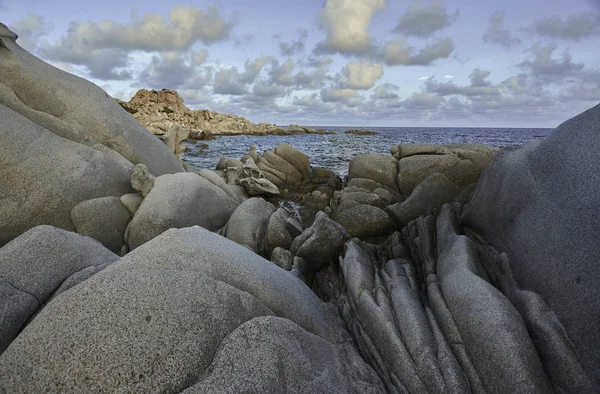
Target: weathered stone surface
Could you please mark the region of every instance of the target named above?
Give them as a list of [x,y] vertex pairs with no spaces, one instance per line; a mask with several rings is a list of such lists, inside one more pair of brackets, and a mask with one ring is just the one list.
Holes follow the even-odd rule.
[[293,265],[294,257],[289,250],[284,249],[280,247],[276,247],[271,254],[271,261],[281,268],[290,271]]
[[232,214],[226,226],[224,233],[225,237],[239,244],[246,245],[257,254],[265,255],[267,249],[266,240],[267,227],[269,223],[269,219],[276,210],[272,204],[260,198],[250,198],[239,205]]
[[131,184],[134,189],[140,192],[141,197],[145,197],[150,192],[154,184],[155,177],[149,172],[147,167],[143,164],[139,164],[135,166],[135,167],[131,175]]
[[358,178],[362,178],[369,179],[393,190],[398,190],[398,162],[393,156],[387,155],[370,154],[366,155],[360,155],[355,157],[350,161],[348,173],[349,179]]
[[[0,67],[3,71],[0,76],[0,103],[4,106],[3,111],[12,110],[52,133],[76,143],[102,151],[108,151],[134,164],[142,163],[148,166],[151,173],[155,175],[178,172],[183,170],[176,157],[165,145],[141,126],[98,86],[86,80],[65,72],[42,61],[21,48],[16,42],[13,33],[2,24],[2,35],[3,49],[0,55]],[[78,159],[90,163],[93,159],[83,155]],[[46,155],[53,155],[49,148]],[[19,119],[18,124],[27,124]],[[36,139],[26,138],[30,142]],[[0,123],[5,124],[6,118]]]
[[461,194],[461,189],[454,184],[444,175],[437,173],[433,173],[426,178],[415,188],[410,196],[405,201],[391,205],[386,208],[386,212],[393,218],[397,225],[401,228],[405,226],[411,221],[422,215],[426,215],[446,203],[451,202]]
[[341,204],[333,214],[332,218],[341,225],[350,233],[352,237],[365,238],[376,236],[386,235],[391,232],[396,228],[392,218],[383,210],[374,206],[359,203],[350,200]]
[[289,249],[294,238],[302,232],[301,228],[298,234],[293,227],[294,234],[293,236],[290,232],[288,221],[290,217],[289,213],[283,208],[278,208],[271,216],[267,228],[266,241],[268,254],[278,247],[285,249]]
[[[244,392],[250,390],[263,393],[274,393],[284,391],[291,393],[323,392],[378,393],[384,388],[374,383],[373,374],[366,370],[346,365],[347,360],[340,355],[335,345],[319,337],[309,333],[290,320],[272,316],[256,317],[241,325],[224,339],[215,357],[212,370],[199,382],[182,392],[186,394],[216,392]],[[350,377],[344,371],[351,369],[360,375]]]
[[230,167],[242,167],[243,163],[239,160],[233,159],[223,156],[222,156],[218,162],[216,166],[217,171],[218,170],[225,170]]
[[244,187],[248,195],[252,196],[263,195],[276,195],[280,194],[279,189],[271,182],[267,179],[261,178],[244,178],[239,180],[240,185]]
[[312,225],[308,228],[300,235],[294,239],[290,249],[293,255],[303,258],[310,266],[310,270],[315,272],[336,259],[343,245],[350,237],[346,229],[335,222],[322,212],[318,212]]
[[4,311],[0,315],[0,354],[8,346],[35,311],[46,302],[65,280],[87,267],[100,266],[117,260],[118,256],[108,250],[95,240],[50,226],[38,226],[26,232],[13,240],[0,249],[0,295],[0,310]]
[[206,169],[200,169],[196,172],[199,175],[221,189],[233,200],[240,203],[239,199],[238,194],[230,188],[221,176],[214,171]]
[[[101,391],[116,387],[127,392],[179,392],[198,384],[199,389],[216,386],[221,391],[234,392],[244,388],[243,382],[252,378],[268,387],[285,387],[287,381],[297,387],[334,387],[345,392],[381,392],[385,390],[376,374],[361,359],[333,311],[317,298],[313,292],[294,276],[231,241],[198,227],[171,230],[125,256],[121,260],[55,299],[34,319],[0,357],[0,387],[8,392],[23,391],[28,392],[59,391],[65,393]],[[269,360],[288,360],[298,362],[307,358],[325,372],[317,382],[313,373],[306,375],[294,368],[279,367],[275,375]],[[238,360],[261,360],[264,367],[248,375],[248,364],[238,361],[239,373],[229,367],[233,352]]]
[[131,250],[136,248],[171,228],[180,228],[198,225],[210,230],[215,231],[224,226],[235,209],[239,205],[225,191],[199,175],[192,173],[179,173],[157,177],[151,191],[144,200],[130,223],[128,245]]
[[124,244],[124,233],[132,217],[129,211],[121,202],[119,197],[104,197],[85,201],[75,206],[71,212],[71,217],[77,233],[93,238],[97,240],[108,249],[118,254]]
[[474,144],[450,144],[446,145],[430,144],[404,144],[399,146],[395,157],[399,159],[399,167],[398,182],[401,193],[407,196],[411,194],[414,188],[429,175],[435,172],[441,173],[448,177],[453,183],[462,188],[477,182],[481,173],[490,163],[498,149],[490,146]]
[[502,150],[481,178],[470,204],[463,213],[462,222],[484,238],[499,251],[507,252],[515,279],[523,289],[534,291],[544,298],[558,317],[588,373],[600,383],[600,332],[597,327],[600,316],[600,292],[597,287],[600,282],[600,217],[597,213],[600,200],[598,189],[600,182],[597,154],[600,149],[600,106],[596,106],[561,125],[546,139],[517,149]]
[[306,177],[310,171],[310,164],[309,157],[295,148],[287,144],[279,144],[275,149],[275,154],[283,159],[295,167],[300,173],[302,177]]
[[473,361],[484,385],[489,390],[500,387],[506,392],[546,393],[552,392],[551,386],[520,314],[503,294],[484,279],[483,267],[479,266],[475,245],[472,240],[463,235],[459,235],[451,229],[456,225],[442,222],[453,220],[451,210],[445,209],[438,219],[438,231],[444,229],[443,237],[438,237],[438,252],[437,271],[443,296],[463,338],[466,349]]
[[[4,105],[0,105],[0,195],[0,247],[36,225],[47,224],[69,230],[75,230],[71,220],[71,209],[82,201],[105,196],[118,196],[131,192],[130,177],[133,165],[123,158],[117,159],[111,154],[60,137],[25,118]],[[1,81],[6,75],[2,73]]]
[[120,198],[121,203],[127,208],[132,217],[137,211],[143,200],[143,199],[139,193],[130,193],[122,196]]
[[33,315],[40,305],[34,296],[24,291],[18,289],[8,282],[4,281],[4,278],[0,278],[0,307],[2,307],[3,312],[0,318],[0,354],[6,349],[17,335],[29,317]]
[[257,165],[265,174],[263,176],[278,186],[285,184],[295,184],[300,182],[303,177],[297,168],[273,152],[271,151],[266,151],[259,159]]
[[346,192],[341,194],[340,199],[341,202],[348,200],[354,201],[363,204],[374,206],[383,209],[389,204],[385,204],[379,196],[373,193],[353,192]]

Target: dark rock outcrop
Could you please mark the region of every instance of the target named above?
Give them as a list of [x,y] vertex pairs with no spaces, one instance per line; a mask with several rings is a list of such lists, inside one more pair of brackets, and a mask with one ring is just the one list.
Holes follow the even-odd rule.
[[589,372],[600,382],[600,332],[597,328],[600,317],[600,246],[598,242],[600,238],[600,196],[598,189],[600,174],[597,153],[600,149],[600,106],[596,106],[559,126],[554,133],[543,140],[521,148],[504,150],[486,171],[462,217],[462,222],[486,240],[495,248],[508,254],[516,283],[524,289],[540,294],[548,303],[564,327],[576,351]]

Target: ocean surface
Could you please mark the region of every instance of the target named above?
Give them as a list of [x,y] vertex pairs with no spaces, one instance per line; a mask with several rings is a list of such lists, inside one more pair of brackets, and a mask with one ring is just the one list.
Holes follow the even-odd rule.
[[374,127],[366,129],[380,134],[363,136],[343,133],[354,127],[326,127],[312,126],[337,133],[328,135],[317,135],[313,134],[284,136],[220,136],[210,141],[199,141],[195,144],[186,144],[190,150],[184,154],[184,160],[200,168],[214,169],[221,156],[239,159],[246,154],[251,145],[255,145],[260,153],[271,149],[282,143],[290,144],[309,156],[312,166],[329,168],[341,175],[346,175],[349,161],[356,155],[372,153],[389,154],[390,146],[405,143],[433,143],[437,144],[460,143],[474,143],[502,147],[523,145],[548,135],[553,129],[479,128],[398,128],[390,127],[380,128]]

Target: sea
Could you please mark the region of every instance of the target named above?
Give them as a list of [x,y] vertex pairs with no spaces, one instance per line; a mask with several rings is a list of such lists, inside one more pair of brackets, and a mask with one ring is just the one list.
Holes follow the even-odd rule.
[[282,143],[291,145],[308,155],[312,166],[329,168],[342,176],[347,174],[349,161],[356,155],[375,153],[380,154],[389,154],[391,146],[406,143],[429,143],[434,144],[467,143],[483,144],[500,147],[519,146],[547,136],[554,129],[524,128],[443,128],[371,127],[364,129],[379,133],[374,135],[365,135],[345,134],[345,131],[357,127],[330,127],[310,126],[334,133],[325,135],[309,134],[282,136],[253,136],[249,135],[231,136],[218,136],[209,141],[199,141],[195,144],[183,143],[189,148],[182,159],[199,168],[214,169],[221,156],[239,159],[246,154],[251,145],[255,145],[259,153],[273,148]]

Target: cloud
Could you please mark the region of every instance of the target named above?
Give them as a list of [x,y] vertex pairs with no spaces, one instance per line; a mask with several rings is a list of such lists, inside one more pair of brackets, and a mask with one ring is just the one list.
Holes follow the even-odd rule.
[[489,76],[491,74],[490,71],[484,70],[480,70],[479,68],[475,68],[469,77],[471,81],[471,86],[474,87],[481,87],[491,85],[491,82],[490,82],[486,80]]
[[166,88],[171,89],[199,89],[211,84],[213,78],[212,67],[200,68],[208,56],[207,50],[203,49],[198,51],[194,51],[184,54],[177,52],[164,52],[159,55],[154,55],[148,66],[140,72],[137,79],[139,84],[145,88],[158,89]]
[[545,81],[554,82],[566,79],[575,75],[583,70],[585,64],[579,63],[573,63],[571,53],[566,49],[560,58],[553,58],[554,51],[557,49],[557,45],[553,43],[545,45],[538,43],[529,48],[528,52],[532,55],[518,65],[524,72],[528,72]]
[[259,82],[255,84],[251,93],[255,96],[272,98],[284,95],[286,93],[286,89],[280,86],[269,84],[263,81],[264,82]]
[[171,10],[167,18],[157,14],[146,13],[142,15],[132,13],[131,22],[124,24],[109,20],[99,22],[82,23],[72,22],[66,35],[60,44],[69,42],[72,36],[76,36],[80,42],[84,43],[91,48],[115,48],[131,50],[154,51],[167,51],[187,49],[197,42],[209,44],[229,38],[233,25],[232,21],[227,22],[215,7],[210,7],[207,12],[195,7],[187,6],[175,6]]
[[65,35],[55,42],[44,42],[39,45],[40,52],[49,60],[84,66],[91,78],[107,80],[123,80],[132,78],[132,73],[128,68],[132,59],[130,55],[131,51],[161,52],[180,51],[189,49],[198,42],[209,44],[228,38],[233,26],[233,21],[226,21],[217,8],[211,7],[206,11],[193,7],[177,7],[172,8],[167,18],[160,15],[148,13],[141,15],[133,13],[129,23],[120,23],[109,20],[85,23],[71,22]]
[[297,34],[298,32],[298,38],[289,42],[280,42],[279,47],[280,51],[283,56],[293,56],[303,52],[305,48],[305,43],[309,33],[307,29],[298,29]]
[[294,73],[298,65],[292,60],[288,58],[284,63],[280,64],[278,60],[274,59],[271,62],[271,68],[269,71],[270,81],[271,83],[288,87],[292,87],[308,89],[317,89],[323,86],[325,79],[327,79],[328,67],[323,67],[309,71],[304,70],[300,70]]
[[215,94],[232,95],[243,95],[247,93],[247,89],[246,84],[240,81],[240,74],[238,74],[236,66],[228,69],[221,70],[216,73],[213,84],[213,91]]
[[253,34],[249,33],[246,33],[240,36],[236,36],[232,38],[233,44],[236,49],[246,49],[252,45],[256,38],[257,37]]
[[534,32],[541,36],[545,36],[554,39],[577,41],[590,37],[600,32],[600,14],[592,13],[582,13],[578,14],[571,14],[563,20],[559,15],[544,17],[535,21],[527,30]]
[[427,80],[432,77],[430,76],[425,76],[418,78],[418,79],[422,81]]
[[358,61],[348,63],[342,70],[343,85],[347,88],[352,89],[369,89],[373,87],[378,79],[382,77],[384,73],[382,64],[373,63]]
[[420,112],[426,112],[430,113],[436,110],[439,106],[445,99],[437,95],[428,93],[413,93],[412,95],[400,103],[403,108],[413,111]]
[[399,88],[395,85],[390,83],[386,83],[376,87],[374,94],[371,95],[371,98],[375,100],[391,100],[399,98],[399,96],[396,92]]
[[394,30],[408,36],[429,37],[435,32],[449,26],[458,18],[459,14],[458,10],[453,14],[448,13],[444,4],[443,0],[433,0],[430,4],[426,4],[424,0],[414,0],[406,13],[401,16],[398,24]]
[[75,65],[84,66],[90,78],[105,80],[125,80],[133,78],[133,74],[129,69],[132,59],[128,51],[121,49],[92,49],[88,47],[85,42],[73,36],[68,41],[64,42],[65,46],[52,46],[42,42],[39,49],[46,59],[52,61],[68,63]]
[[311,54],[306,61],[306,65],[309,67],[314,67],[318,68],[325,67],[333,63],[333,59],[331,57],[325,56],[317,56],[313,54]]
[[386,4],[386,0],[326,0],[324,8],[321,12],[320,17],[326,31],[326,39],[317,45],[316,52],[321,53],[363,54],[369,51],[371,47],[371,37],[369,33],[369,26],[374,15],[384,9]]
[[326,68],[321,68],[308,72],[300,71],[294,75],[294,84],[296,87],[308,89],[317,89],[321,87],[328,78],[327,74],[329,70]]
[[454,79],[454,76],[450,75],[445,75],[444,78],[447,79]]
[[51,32],[53,27],[51,23],[47,21],[44,17],[29,11],[26,16],[12,24],[11,23],[10,29],[18,35],[18,42],[21,47],[31,52],[35,52],[38,47],[38,43],[43,36]]
[[319,99],[319,95],[316,93],[311,94],[298,97],[296,96],[293,97],[292,104],[295,106],[301,107],[304,113],[322,114],[334,111],[337,107],[337,104],[333,102],[324,102]]
[[383,59],[388,66],[401,65],[428,65],[439,59],[448,58],[454,50],[454,41],[450,38],[442,38],[435,41],[431,44],[425,46],[420,51],[415,53],[415,48],[409,45],[407,41],[403,38],[399,38],[386,43],[382,51]]
[[351,107],[357,106],[361,104],[362,98],[356,90],[347,88],[340,89],[331,87],[329,88],[325,88],[321,90],[321,99],[325,102],[339,102]]
[[213,92],[216,94],[239,96],[244,95],[248,93],[248,85],[255,83],[263,68],[269,63],[275,62],[274,58],[270,56],[261,56],[253,60],[247,59],[244,65],[244,71],[240,73],[237,67],[231,67],[220,70],[216,72],[213,84]]
[[439,96],[446,96],[459,95],[470,98],[473,97],[479,97],[496,96],[501,94],[501,90],[498,86],[494,86],[491,82],[486,79],[490,76],[490,71],[482,70],[475,68],[469,76],[471,82],[469,86],[460,86],[451,81],[440,83],[436,81],[433,77],[428,78],[424,86],[425,93],[435,94]]
[[294,85],[294,79],[292,73],[295,67],[295,63],[291,59],[287,59],[287,61],[281,64],[276,60],[274,60],[270,73],[271,79],[277,84],[286,86],[290,86]]
[[509,30],[504,28],[505,11],[496,11],[489,16],[489,25],[482,38],[484,42],[501,45],[506,48],[514,47],[520,44],[521,40],[513,36]]
[[244,71],[238,78],[240,82],[246,84],[253,83],[256,79],[265,65],[274,61],[275,59],[271,56],[261,56],[252,61],[247,59],[244,65]]

